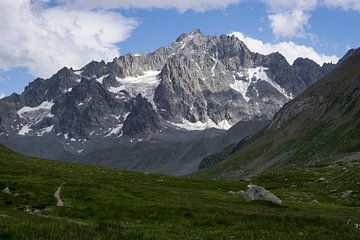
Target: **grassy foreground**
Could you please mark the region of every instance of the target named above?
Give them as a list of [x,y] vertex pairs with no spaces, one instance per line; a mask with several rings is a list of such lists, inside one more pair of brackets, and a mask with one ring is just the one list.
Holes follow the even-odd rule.
[[[173,177],[151,174],[136,173],[90,166],[60,163],[22,156],[0,146],[0,190],[9,187],[11,194],[0,192],[0,239],[277,239],[360,239],[360,230],[355,224],[360,222],[359,200],[356,191],[350,199],[332,198],[328,192],[332,186],[325,185],[326,179],[317,184],[313,179],[319,178],[323,172],[316,174],[317,170],[278,173],[252,180],[257,184],[268,188],[285,201],[282,206],[261,202],[246,203],[239,196],[227,194],[229,190],[236,191],[246,188],[247,182],[227,182],[219,180],[201,180],[188,177]],[[62,185],[61,197],[64,202],[65,207],[55,207],[54,191]],[[321,204],[309,203],[311,199],[317,199]],[[333,193],[335,197],[341,193]]]

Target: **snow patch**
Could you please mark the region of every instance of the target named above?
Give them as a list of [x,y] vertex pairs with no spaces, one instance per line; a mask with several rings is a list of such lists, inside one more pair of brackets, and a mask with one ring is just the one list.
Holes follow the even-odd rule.
[[[21,128],[18,133],[20,135],[24,135],[28,134],[31,130],[31,126],[38,123],[46,117],[52,118],[55,115],[51,114],[51,109],[54,104],[53,102],[45,101],[39,105],[35,107],[32,107],[26,106],[17,111],[18,116],[29,121],[29,124],[26,125]],[[43,133],[41,132],[37,134],[44,134],[45,132]]]
[[[230,84],[230,87],[241,94],[245,100],[247,102],[251,99],[247,97],[246,94],[250,85],[251,81],[247,80],[248,81],[240,80],[236,80],[238,79],[234,76],[233,75],[235,82],[232,84]],[[236,73],[237,75],[237,77],[243,77],[241,73]]]
[[117,81],[122,85],[119,87],[110,87],[109,91],[118,94],[120,91],[125,90],[131,94],[129,95],[135,96],[139,94],[139,93],[153,104],[153,100],[155,92],[156,87],[160,84],[160,80],[158,77],[160,71],[146,71],[145,70],[144,75],[137,77],[129,77],[122,79],[117,77]]
[[26,106],[17,111],[17,114],[22,118],[24,118],[28,120],[32,123],[37,123],[41,121],[44,117],[51,117],[55,116],[51,114],[51,109],[54,104],[53,102],[45,101],[39,105],[35,107],[32,107]]
[[225,119],[223,120],[216,125],[220,128],[219,129],[227,130],[231,128],[233,126],[227,121],[229,120]]
[[27,134],[31,131],[31,125],[27,125],[23,126],[19,131],[18,134],[23,136]]
[[261,66],[260,67],[250,68],[245,69],[242,71],[235,73],[236,75],[233,76],[234,80],[234,83],[230,84],[230,87],[236,91],[240,93],[247,102],[251,99],[250,98],[246,96],[248,89],[251,84],[251,83],[255,83],[260,80],[268,82],[275,89],[289,100],[293,98],[293,97],[290,93],[290,95],[278,84],[270,78],[268,76],[266,72],[269,69]]
[[115,126],[116,127],[110,130],[110,132],[104,137],[108,137],[112,135],[116,135],[120,133],[121,133],[122,127],[123,129],[123,124],[119,124]]
[[217,124],[211,119],[209,119],[205,122],[197,121],[199,122],[193,123],[185,119],[184,120],[183,118],[182,123],[169,123],[179,128],[191,131],[198,130],[204,130],[212,128],[227,130],[231,128],[231,124],[226,120],[224,120],[220,122]]
[[130,114],[132,112],[127,112],[129,113],[125,113],[124,116],[124,122],[125,122],[127,118]]
[[[211,70],[212,74],[212,77],[215,77],[216,76],[215,71],[215,69],[218,63],[218,59],[210,56],[210,57],[214,62],[214,64]],[[216,55],[218,55],[217,53]]]
[[[112,135],[116,135],[120,134],[121,135],[117,137],[121,137],[122,136],[122,132],[123,124],[118,124],[113,128],[109,128],[108,131],[109,131],[107,135],[104,136],[107,137],[108,137]],[[113,115],[111,116],[115,118],[119,121],[120,121],[121,116],[123,117],[124,121],[124,123],[131,112],[127,112],[122,115],[117,115],[119,116]]]
[[44,128],[37,132],[37,136],[41,137],[42,136],[46,133],[50,133],[53,129],[54,126],[52,124],[51,126]]
[[109,76],[109,74],[102,76],[98,78],[95,79],[100,83],[103,84],[103,80]]
[[71,87],[72,88],[65,89],[64,92],[65,93],[71,92],[73,88]]

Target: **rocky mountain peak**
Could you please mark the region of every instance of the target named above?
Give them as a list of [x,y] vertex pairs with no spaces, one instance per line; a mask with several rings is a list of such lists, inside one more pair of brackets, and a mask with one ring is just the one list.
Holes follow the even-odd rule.
[[203,33],[202,33],[200,29],[195,29],[193,30],[189,33],[184,33],[179,36],[175,41],[176,42],[181,42],[188,41],[196,37],[205,37]]
[[149,102],[139,93],[134,100],[134,105],[131,112],[127,117],[123,127],[123,133],[128,136],[143,135],[153,133],[161,129],[160,120],[158,115]]
[[[115,58],[112,62],[93,61],[79,70],[64,68],[60,70],[49,79],[37,79],[26,87],[24,92],[18,97],[3,101],[3,111],[12,109],[12,117],[16,117],[12,132],[23,135],[55,135],[91,139],[102,137],[112,137],[117,138],[123,135],[141,135],[141,131],[150,135],[163,127],[164,121],[176,128],[204,130],[210,128],[228,129],[239,121],[269,120],[287,102],[327,72],[309,59],[299,59],[291,66],[281,54],[275,53],[264,55],[251,52],[244,43],[234,36],[223,35],[219,36],[206,36],[198,28],[191,32],[182,34],[168,47],[162,47],[150,53],[136,54],[128,54]],[[10,120],[4,120],[8,132]]]
[[339,60],[339,64],[343,63],[345,61],[351,56],[355,54],[356,54],[357,50],[358,52],[360,48],[356,49],[349,49],[345,55]]

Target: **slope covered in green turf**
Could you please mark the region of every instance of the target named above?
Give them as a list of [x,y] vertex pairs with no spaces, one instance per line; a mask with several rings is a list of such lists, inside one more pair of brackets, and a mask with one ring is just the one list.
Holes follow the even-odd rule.
[[[141,173],[136,173],[90,166],[61,163],[22,156],[0,146],[0,188],[9,187],[11,194],[0,192],[0,239],[278,239],[358,239],[360,232],[355,225],[360,219],[359,199],[356,191],[349,198],[343,199],[337,196],[344,190],[340,189],[329,197],[327,193],[332,187],[327,181],[333,170],[329,169],[329,174],[321,169],[312,169],[307,172],[291,172],[262,177],[251,181],[268,188],[284,200],[282,206],[261,202],[244,202],[238,195],[229,195],[228,190],[237,191],[245,188],[248,182],[212,180],[198,180],[187,177],[173,177]],[[63,186],[60,195],[65,205],[64,207],[56,207],[55,192],[59,186]],[[313,179],[326,178],[317,185]],[[315,199],[319,200],[320,204],[309,202]]]

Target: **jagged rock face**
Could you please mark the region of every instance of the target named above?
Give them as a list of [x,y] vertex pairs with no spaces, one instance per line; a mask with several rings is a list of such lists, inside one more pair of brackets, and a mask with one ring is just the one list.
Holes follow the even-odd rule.
[[296,73],[291,65],[287,61],[284,56],[279,53],[273,53],[266,56],[260,61],[260,64],[268,68],[268,76],[281,86],[284,90],[291,98],[297,95],[306,88],[306,84],[302,81],[298,81]]
[[93,79],[89,79],[83,78],[80,83],[70,92],[58,100],[52,108],[52,112],[55,116],[56,132],[69,134],[69,137],[75,137],[88,138],[95,133],[97,134],[101,134],[101,129],[104,132],[125,121],[124,116],[131,108],[131,104],[127,102],[131,99],[125,95],[121,101],[111,96],[101,84]]
[[108,63],[93,61],[79,70],[63,68],[48,80],[38,78],[27,86],[21,95],[14,95],[0,101],[0,129],[2,133],[35,136],[52,135],[67,139],[91,139],[101,137],[119,138],[123,135],[150,135],[155,133],[166,125],[197,130],[214,127],[226,130],[240,120],[270,120],[283,105],[332,68],[332,65],[324,65],[323,68],[310,60],[300,58],[291,66],[281,54],[277,53],[264,56],[250,51],[245,44],[233,36],[205,36],[198,30],[181,35],[173,44],[150,53],[121,56]]
[[207,87],[199,71],[196,71],[196,66],[194,62],[190,60],[187,56],[183,55],[179,57],[173,57],[165,66],[160,74],[161,83],[157,88],[155,94],[155,99],[156,104],[163,116],[167,119],[174,119],[178,121],[182,120],[184,116],[192,122],[202,121],[202,122],[206,121],[206,116],[204,110],[206,106],[206,100],[202,94],[202,90]]
[[124,123],[123,130],[123,134],[133,136],[146,133],[153,133],[161,129],[159,117],[156,112],[148,101],[139,94],[138,94],[134,101],[134,105],[131,112],[126,119]]
[[[292,67],[281,54],[276,53],[265,56],[253,53],[240,41],[233,36],[207,37],[197,30],[189,34],[182,34],[171,47],[174,52],[163,68],[159,76],[161,81],[155,92],[155,102],[163,118],[171,122],[188,122],[193,123],[200,122],[204,123],[211,121],[218,125],[223,125],[225,121],[230,126],[240,120],[271,119],[274,115],[284,104],[302,91],[325,73],[315,62],[311,70],[304,70],[309,66],[301,63]],[[309,71],[305,78],[299,78],[302,70]],[[310,71],[316,71],[315,75]]]
[[301,81],[301,82],[305,83],[305,86],[309,86],[315,83],[315,81],[319,79],[329,72],[333,68],[328,64],[324,64],[320,69],[318,64],[311,60],[310,59],[298,58],[298,59],[294,61],[293,66],[295,73]]
[[43,102],[52,100],[57,98],[61,96],[65,93],[71,91],[72,87],[78,84],[80,77],[74,73],[72,69],[64,68],[60,70],[48,80],[41,79],[39,78],[29,84],[25,89],[21,96],[22,101],[25,106],[34,107],[39,106]]
[[340,118],[342,123],[349,121],[354,126],[359,123],[359,116],[360,82],[360,48],[354,51],[351,51],[351,55],[346,55],[344,61],[340,62],[335,70],[308,89],[295,99],[287,104],[278,112],[269,126],[269,130],[277,130],[283,127],[292,128],[292,132],[301,132],[309,128],[314,127],[322,123],[327,123],[338,124]]

